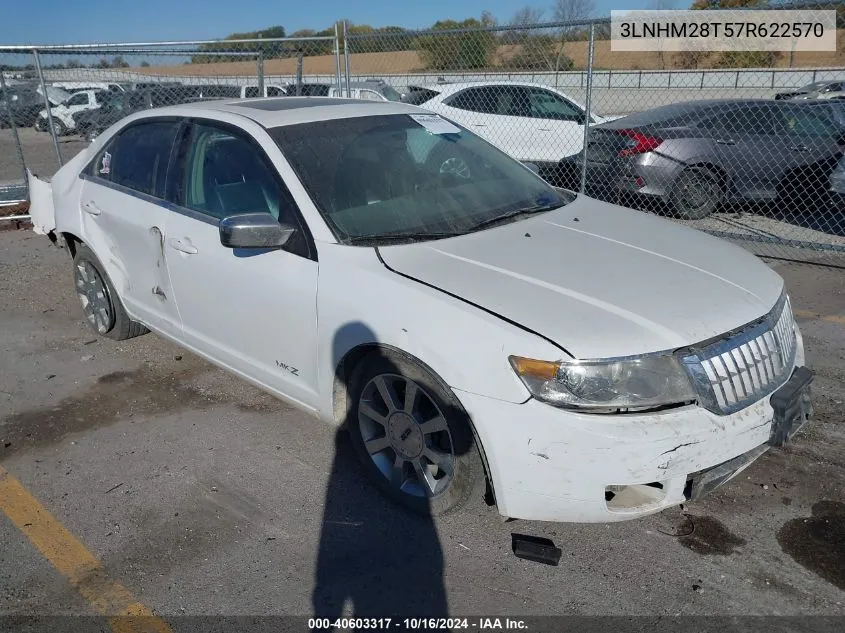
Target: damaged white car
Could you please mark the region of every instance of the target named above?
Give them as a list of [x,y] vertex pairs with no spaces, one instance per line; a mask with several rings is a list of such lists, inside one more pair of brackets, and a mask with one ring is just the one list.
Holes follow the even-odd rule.
[[812,377],[781,277],[741,248],[666,220],[552,188],[524,166],[451,121],[406,104],[306,98],[215,101],[149,110],[122,119],[57,173],[50,183],[31,177],[32,212],[37,229],[62,239],[72,255],[76,289],[88,322],[100,335],[122,340],[151,330],[333,424],[345,424],[369,477],[394,500],[421,512],[447,512],[487,489],[502,516],[555,521],[605,522],[635,518],[696,498],[735,475],[768,449],[788,441],[810,414],[809,386]]

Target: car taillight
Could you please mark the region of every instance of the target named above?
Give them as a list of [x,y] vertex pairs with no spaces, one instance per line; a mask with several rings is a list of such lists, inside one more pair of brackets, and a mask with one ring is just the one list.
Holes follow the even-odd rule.
[[620,151],[618,156],[622,157],[645,153],[653,150],[663,143],[663,139],[656,137],[643,134],[635,130],[627,129],[617,131],[618,133],[631,139],[634,144]]

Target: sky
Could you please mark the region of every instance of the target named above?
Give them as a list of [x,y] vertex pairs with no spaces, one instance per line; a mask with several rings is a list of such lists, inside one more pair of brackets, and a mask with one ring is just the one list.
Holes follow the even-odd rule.
[[[34,4],[20,0],[0,0],[0,44],[44,44],[151,41],[219,38],[234,32],[253,31],[273,25],[283,25],[289,33],[302,28],[324,29],[339,19],[346,18],[357,24],[377,26],[395,25],[410,28],[425,28],[439,19],[477,17],[487,9],[502,23],[506,23],[518,9],[526,5],[545,8],[548,20],[553,18],[552,5],[555,0],[357,0],[310,0],[303,2],[276,0],[122,0],[39,0]],[[608,15],[611,9],[647,8],[652,0],[595,0],[598,15]]]

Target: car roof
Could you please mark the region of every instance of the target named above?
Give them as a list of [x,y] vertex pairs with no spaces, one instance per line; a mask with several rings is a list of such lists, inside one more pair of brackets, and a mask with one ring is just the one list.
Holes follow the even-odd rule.
[[224,99],[191,103],[146,110],[144,118],[157,115],[196,116],[205,116],[212,119],[219,113],[233,114],[251,119],[266,128],[342,118],[351,118],[376,115],[403,114],[413,114],[425,112],[419,108],[399,102],[377,101],[323,97],[280,97],[274,98],[239,99]]
[[429,89],[444,94],[450,94],[466,88],[475,87],[481,87],[505,85],[531,87],[554,88],[544,84],[514,80],[494,80],[454,82],[442,82],[426,84],[414,84],[414,87]]

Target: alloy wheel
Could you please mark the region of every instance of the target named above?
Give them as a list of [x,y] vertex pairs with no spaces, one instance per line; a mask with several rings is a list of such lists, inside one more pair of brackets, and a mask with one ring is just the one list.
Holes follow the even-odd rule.
[[78,296],[81,302],[86,319],[93,328],[101,334],[107,333],[112,325],[113,316],[111,302],[108,295],[108,291],[101,276],[95,267],[89,261],[83,260],[77,263],[75,270],[75,283]]
[[358,405],[358,421],[366,450],[376,467],[393,487],[407,494],[419,497],[435,496],[447,489],[454,477],[456,461],[454,447],[446,418],[429,393],[414,381],[400,375],[380,374],[371,379],[364,387]]

